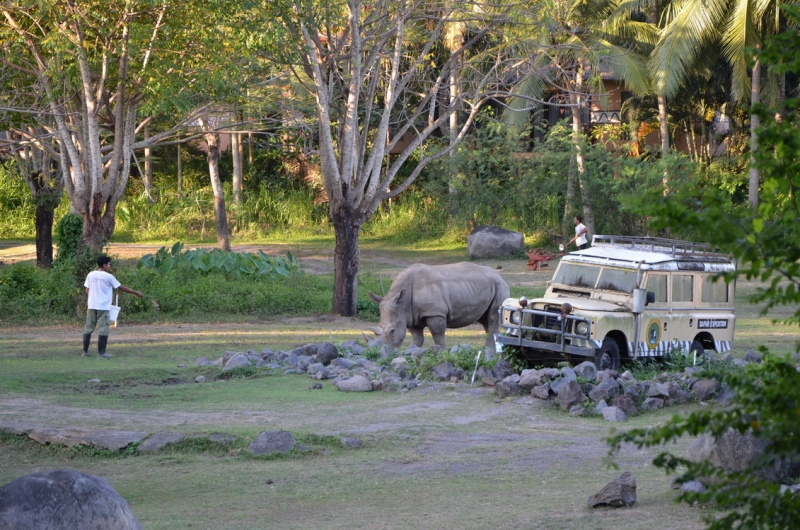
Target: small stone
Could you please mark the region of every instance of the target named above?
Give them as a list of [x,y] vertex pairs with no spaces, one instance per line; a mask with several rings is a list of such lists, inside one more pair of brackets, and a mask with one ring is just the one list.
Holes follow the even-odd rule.
[[712,398],[719,388],[719,383],[714,379],[703,379],[696,381],[692,387],[692,391],[698,401],[707,401]]
[[636,485],[633,475],[629,472],[624,472],[623,474],[611,481],[597,493],[588,498],[588,505],[593,508],[603,506],[621,507],[626,506],[631,506],[637,502]]
[[341,440],[342,444],[345,448],[352,449],[357,449],[362,448],[363,444],[362,440],[356,437],[342,437]]
[[752,350],[748,349],[744,358],[745,361],[749,363],[751,362],[754,363],[761,364],[762,360],[762,359],[761,355]]
[[311,388],[314,389],[321,389],[323,388],[321,383],[314,383]]
[[202,375],[195,377],[195,382],[198,383],[202,383],[206,381],[206,377]]
[[622,422],[627,421],[627,416],[621,408],[613,406],[605,407],[601,412],[605,420],[613,422]]
[[194,362],[194,366],[198,367],[203,366],[210,366],[213,364],[212,363],[208,358],[204,357],[200,357]]
[[664,407],[664,399],[649,397],[643,401],[641,405],[641,409],[647,411],[653,411]]
[[102,381],[99,379],[95,379],[97,378],[88,380],[88,383],[99,383]]
[[178,368],[183,368],[187,367],[187,364],[186,363],[182,363],[177,365]]
[[531,391],[532,396],[542,400],[548,400],[550,392],[550,387],[549,383],[545,383],[545,384],[534,387]]
[[341,391],[354,392],[367,392],[373,390],[371,382],[361,375],[355,375],[348,379],[337,382],[336,385]]
[[604,409],[608,407],[608,405],[604,399],[601,399],[597,404],[594,409],[595,413],[601,414]]

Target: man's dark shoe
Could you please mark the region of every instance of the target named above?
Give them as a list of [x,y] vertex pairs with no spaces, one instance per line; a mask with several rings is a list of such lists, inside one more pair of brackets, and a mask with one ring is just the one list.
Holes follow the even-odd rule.
[[83,337],[83,352],[82,356],[86,357],[89,356],[89,347],[91,338],[91,334],[84,334]]
[[104,352],[105,353],[100,353],[99,356],[100,357],[107,359],[109,359],[113,356],[112,355]]

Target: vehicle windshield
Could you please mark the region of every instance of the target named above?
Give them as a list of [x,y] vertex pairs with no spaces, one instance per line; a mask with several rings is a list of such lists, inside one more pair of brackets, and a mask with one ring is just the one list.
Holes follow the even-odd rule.
[[562,262],[553,280],[554,283],[572,287],[617,291],[627,293],[632,293],[636,283],[637,272],[617,269],[605,268],[598,266]]

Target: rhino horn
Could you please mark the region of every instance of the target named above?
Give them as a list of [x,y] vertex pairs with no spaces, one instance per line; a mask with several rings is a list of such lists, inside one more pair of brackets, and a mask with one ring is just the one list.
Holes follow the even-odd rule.
[[379,336],[383,335],[383,331],[381,327],[376,326],[374,327],[370,327],[369,329],[374,333]]
[[379,304],[382,301],[383,297],[377,295],[371,292],[368,293],[368,294],[373,301]]

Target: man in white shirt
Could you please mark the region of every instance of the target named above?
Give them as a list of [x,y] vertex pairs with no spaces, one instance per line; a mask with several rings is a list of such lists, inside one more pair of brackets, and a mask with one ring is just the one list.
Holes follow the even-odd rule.
[[108,358],[112,356],[106,352],[109,330],[109,313],[112,303],[113,290],[117,288],[121,291],[135,295],[140,298],[144,295],[140,292],[121,285],[110,272],[111,257],[102,255],[97,258],[98,269],[88,274],[84,285],[88,296],[87,309],[87,314],[83,338],[83,356],[87,356],[92,334],[95,328],[99,326],[98,347],[99,357]]
[[575,241],[579,251],[588,248],[588,242],[586,236],[588,232],[588,228],[582,223],[582,216],[574,216],[575,232],[575,237],[568,242],[567,246],[574,241]]

